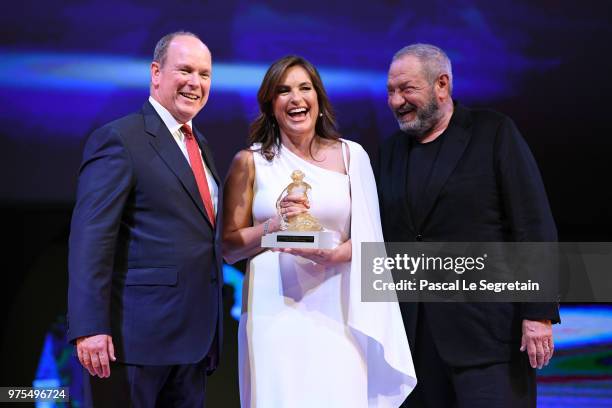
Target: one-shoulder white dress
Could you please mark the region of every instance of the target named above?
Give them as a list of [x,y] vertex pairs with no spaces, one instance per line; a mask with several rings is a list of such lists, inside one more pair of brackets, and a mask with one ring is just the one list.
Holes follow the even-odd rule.
[[[368,390],[373,386],[372,375],[368,376],[369,348],[367,334],[353,328],[350,323],[351,261],[332,267],[325,267],[303,258],[279,252],[265,251],[249,260],[243,292],[243,309],[239,326],[239,367],[241,407],[272,408],[293,408],[344,407],[357,408],[397,406],[414,386],[415,381],[410,354],[398,311],[390,316],[379,316],[383,320],[393,317],[395,325],[388,330],[397,332],[398,343],[394,348],[405,347],[409,362],[405,357],[393,368],[394,363],[385,360],[383,347],[379,353],[384,367],[389,368],[395,377],[400,376],[404,364],[404,386],[399,385],[393,397],[382,396],[386,391]],[[342,142],[346,174],[325,169],[302,159],[283,146],[270,163],[257,151],[253,152],[255,168],[254,196],[252,209],[253,223],[258,225],[276,214],[275,204],[280,192],[291,182],[290,173],[299,169],[305,173],[305,180],[312,188],[309,194],[311,206],[310,213],[317,218],[325,229],[333,232],[336,246],[351,237],[351,185],[346,157],[347,142]],[[377,367],[377,377],[385,374]],[[351,150],[351,161],[358,161]],[[391,383],[398,378],[390,378]]]

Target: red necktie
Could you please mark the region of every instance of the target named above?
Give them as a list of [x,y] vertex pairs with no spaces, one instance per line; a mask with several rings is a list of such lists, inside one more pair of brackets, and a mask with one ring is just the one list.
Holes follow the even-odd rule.
[[184,135],[190,164],[195,177],[198,188],[206,211],[210,221],[213,226],[215,225],[214,209],[208,184],[203,164],[198,145],[195,139],[191,129],[186,123],[180,127]]

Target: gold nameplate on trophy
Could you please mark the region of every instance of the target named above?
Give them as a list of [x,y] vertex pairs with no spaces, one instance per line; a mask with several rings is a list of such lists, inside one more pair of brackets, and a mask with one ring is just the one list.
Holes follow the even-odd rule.
[[280,231],[267,234],[263,236],[261,246],[268,248],[302,248],[329,249],[333,248],[333,233],[329,231],[324,231],[318,220],[307,211],[285,219],[281,213],[280,204],[281,200],[287,195],[301,195],[308,199],[308,191],[312,188],[309,184],[303,181],[305,174],[299,170],[294,170],[291,175],[292,181],[280,194],[276,202],[276,206],[277,212],[282,219]]

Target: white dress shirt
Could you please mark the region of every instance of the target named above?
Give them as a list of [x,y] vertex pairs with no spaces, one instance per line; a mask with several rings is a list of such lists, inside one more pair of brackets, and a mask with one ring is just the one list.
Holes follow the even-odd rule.
[[[180,123],[170,114],[171,113],[150,95],[149,101],[159,115],[171,134],[188,162],[189,164],[189,158],[184,135],[180,129],[183,124]],[[215,215],[217,214],[218,198],[218,187],[214,179],[210,170],[202,157],[202,161],[204,167],[209,188],[214,209]],[[193,129],[192,122],[191,120],[186,123]],[[200,156],[203,157],[200,149],[199,148]]]

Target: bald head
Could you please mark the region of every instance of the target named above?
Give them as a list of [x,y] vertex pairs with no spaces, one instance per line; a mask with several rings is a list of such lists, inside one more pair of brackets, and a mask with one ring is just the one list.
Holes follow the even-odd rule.
[[162,67],[166,60],[168,49],[172,41],[177,37],[184,37],[182,36],[191,37],[200,41],[205,48],[206,46],[197,35],[191,32],[185,31],[175,31],[177,32],[170,33],[161,38],[157,43],[154,50],[153,61],[158,62]]

